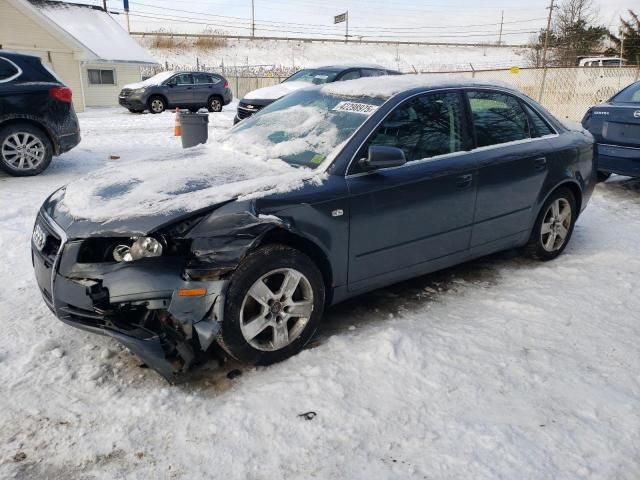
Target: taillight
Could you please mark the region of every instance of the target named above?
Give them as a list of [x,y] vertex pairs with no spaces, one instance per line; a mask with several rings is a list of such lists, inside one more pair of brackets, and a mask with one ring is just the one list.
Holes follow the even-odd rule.
[[228,88],[229,86],[228,80],[225,79],[224,86],[224,88]]
[[59,101],[66,103],[72,103],[72,92],[70,88],[66,87],[53,87],[49,89],[49,96]]

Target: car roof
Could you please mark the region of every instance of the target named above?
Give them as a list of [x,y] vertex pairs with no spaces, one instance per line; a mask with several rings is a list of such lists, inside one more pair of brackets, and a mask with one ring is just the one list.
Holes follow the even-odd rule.
[[398,94],[413,90],[428,89],[477,87],[498,88],[522,95],[512,86],[502,82],[485,80],[445,74],[430,75],[414,74],[407,74],[398,76],[370,77],[343,82],[333,82],[319,87],[324,93],[344,96],[389,98]]
[[367,68],[383,70],[387,70],[387,68],[383,66],[375,64],[367,63],[349,63],[345,64],[336,64],[320,66],[310,67],[303,68],[306,70],[318,70],[341,71],[350,69],[363,68]]
[[40,57],[33,55],[25,54],[9,50],[1,49],[0,50],[0,57],[4,57],[10,59],[35,59],[40,60]]

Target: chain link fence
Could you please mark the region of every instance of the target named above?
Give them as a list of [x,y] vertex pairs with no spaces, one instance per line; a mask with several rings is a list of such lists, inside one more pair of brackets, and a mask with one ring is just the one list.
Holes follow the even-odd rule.
[[580,121],[589,108],[608,99],[624,87],[640,79],[640,65],[629,67],[589,67],[512,69],[453,72],[449,73],[475,78],[506,83],[516,88],[542,104],[558,118],[574,121]]
[[[640,79],[640,66],[627,66],[625,67],[582,67],[536,68],[480,70],[422,73],[420,75],[456,75],[506,83],[518,89],[534,99],[539,101],[558,118],[579,122],[589,107],[607,100],[622,88]],[[199,64],[195,69],[201,71],[206,71],[222,74],[228,81],[235,98],[239,99],[252,90],[277,84],[293,73],[293,69],[278,70],[269,65],[259,65],[240,67],[215,67]],[[150,76],[162,70],[194,70],[193,66],[166,65],[156,69],[145,71],[143,75]]]

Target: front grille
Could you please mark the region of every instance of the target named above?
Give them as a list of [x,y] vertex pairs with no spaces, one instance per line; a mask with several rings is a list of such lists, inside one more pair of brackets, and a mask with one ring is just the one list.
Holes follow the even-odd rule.
[[61,238],[56,233],[42,217],[38,217],[38,223],[45,232],[46,236],[46,240],[44,246],[40,252],[41,256],[44,258],[47,268],[51,268],[54,264],[61,245]]
[[98,327],[105,327],[105,316],[95,311],[82,309],[68,304],[58,308],[58,313],[60,317],[66,320],[89,326]]
[[261,110],[265,106],[251,104],[244,102],[240,102],[237,111],[238,118],[243,119],[251,116]]
[[132,91],[131,89],[122,89],[120,93],[120,97],[127,97],[131,95]]

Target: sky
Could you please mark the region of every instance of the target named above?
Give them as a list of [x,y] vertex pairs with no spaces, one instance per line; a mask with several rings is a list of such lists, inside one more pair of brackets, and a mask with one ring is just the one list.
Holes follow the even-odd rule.
[[[345,35],[345,24],[333,25],[333,16],[349,10],[349,34],[354,39],[414,40],[458,42],[497,42],[499,34],[501,17],[504,11],[503,43],[526,43],[533,34],[546,26],[549,0],[529,0],[514,7],[514,0],[489,0],[485,2],[468,0],[398,0],[254,0],[255,10],[256,34],[265,36],[318,37],[330,38]],[[206,29],[233,34],[249,35],[251,31],[251,0],[130,0],[130,7],[132,31],[155,31],[161,29],[175,33],[200,32]],[[624,15],[628,7],[634,7],[637,0],[593,0],[601,23],[617,32],[620,15]],[[108,9],[122,9],[122,0],[107,0]],[[103,0],[83,0],[87,3],[101,4]]]

